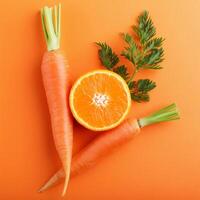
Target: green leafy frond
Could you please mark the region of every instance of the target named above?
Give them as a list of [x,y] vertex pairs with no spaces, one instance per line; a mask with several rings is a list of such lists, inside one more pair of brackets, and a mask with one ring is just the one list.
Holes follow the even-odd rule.
[[[156,34],[156,30],[151,19],[148,14],[148,12],[144,11],[138,18],[138,22],[137,26],[134,26],[133,28],[139,40],[139,42],[135,40],[134,39],[131,35],[127,34],[123,34],[123,38],[124,40],[128,45],[129,46],[125,47],[121,54],[123,56],[131,62],[134,66],[137,71],[140,69],[161,69],[161,68],[159,64],[163,61],[164,53],[162,46],[164,40],[162,37],[158,38],[154,38],[155,34]],[[134,77],[131,77],[131,81],[132,79]]]
[[144,11],[138,18],[138,24],[137,26],[133,26],[133,29],[141,43],[143,45],[147,42],[154,36],[155,36],[156,32],[156,29],[153,24],[152,20],[149,16],[148,12],[146,11]]
[[148,41],[144,46],[144,47],[145,52],[149,52],[148,51],[156,49],[161,47],[163,43],[164,39],[161,37],[159,38],[154,38]]
[[102,64],[104,66],[108,69],[112,69],[119,61],[119,59],[116,53],[112,51],[111,47],[105,43],[97,42],[99,43],[95,43],[101,48],[98,51],[99,57]]
[[132,36],[127,33],[122,35],[124,40],[128,45],[121,53],[122,57],[123,56],[135,65],[137,64],[137,63],[141,58],[141,53],[137,45]]
[[[156,87],[156,83],[148,79],[140,79],[140,80],[132,82],[131,93],[131,97],[134,101],[141,102],[146,102],[150,100],[150,98],[148,92],[152,90]],[[129,87],[130,89],[130,86]]]
[[136,49],[136,44],[133,38],[130,34],[126,33],[125,35],[123,32],[122,36],[125,42],[130,46],[135,46]]
[[130,90],[134,89],[135,87],[136,89],[137,83],[136,81],[132,81],[130,82],[129,82],[128,86]]
[[125,65],[123,65],[116,67],[119,61],[119,58],[106,43],[97,43],[98,46],[100,46],[99,52],[99,57],[101,62],[107,69],[112,70],[117,73],[125,79],[127,83],[131,93],[132,100],[139,102],[145,102],[150,100],[149,92],[156,87],[156,83],[148,79],[143,79],[136,81],[134,79],[137,72],[143,69],[155,69],[153,70],[162,69],[160,65],[164,58],[164,50],[162,47],[164,39],[161,37],[155,37],[156,33],[156,28],[155,28],[152,20],[149,15],[147,11],[144,11],[138,18],[136,26],[133,26],[134,35],[127,34],[122,34],[122,37],[126,44],[125,48],[121,52],[121,56],[122,56],[132,63],[134,68],[133,72],[130,76]]
[[131,92],[131,96],[132,100],[133,100],[139,103],[144,102],[148,102],[150,99],[149,94],[145,93],[142,93],[140,92],[136,94],[136,93]]
[[127,80],[129,78],[129,74],[126,67],[124,66],[126,65],[122,65],[120,66],[119,66],[115,68],[114,69],[113,71],[120,75],[124,80]]
[[148,92],[155,88],[156,87],[156,83],[148,79],[141,79],[137,81],[138,91],[143,92]]
[[160,48],[156,49],[156,48],[152,50],[147,54],[136,64],[138,64],[137,66],[138,68],[147,69],[160,69],[162,68],[158,65],[163,61],[164,52],[163,48]]

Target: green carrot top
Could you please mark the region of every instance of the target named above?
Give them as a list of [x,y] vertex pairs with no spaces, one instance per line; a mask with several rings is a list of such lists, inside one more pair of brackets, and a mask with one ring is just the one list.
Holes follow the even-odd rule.
[[120,58],[112,49],[107,43],[100,42],[96,43],[99,47],[98,54],[99,54],[99,58],[101,62],[104,67],[117,73],[124,78],[128,85],[130,90],[132,100],[138,102],[146,102],[150,100],[149,92],[156,87],[156,83],[149,79],[140,79],[136,81],[135,78],[136,74],[141,70],[152,69],[157,70],[163,68],[159,65],[164,59],[164,50],[162,46],[164,39],[156,36],[156,29],[154,25],[152,20],[147,11],[144,11],[138,18],[137,25],[133,26],[133,33],[131,34],[126,33],[121,35],[126,44],[125,49],[121,51],[121,55],[131,63],[133,67],[133,71],[131,75],[129,72],[125,64],[119,64]]
[[43,31],[45,36],[46,43],[48,51],[50,51],[55,50],[60,48],[60,33],[61,15],[61,4],[57,5],[53,6],[55,7],[50,7],[50,8],[46,6],[45,7],[41,9],[41,15]]
[[140,127],[144,127],[149,125],[157,123],[162,122],[170,121],[180,119],[180,117],[178,109],[175,103],[174,103],[170,105],[161,109],[146,117],[142,118],[139,119],[138,122],[140,126]]

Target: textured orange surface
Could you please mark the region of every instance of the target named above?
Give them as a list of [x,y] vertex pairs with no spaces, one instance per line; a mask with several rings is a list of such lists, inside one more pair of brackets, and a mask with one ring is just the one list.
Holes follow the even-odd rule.
[[73,86],[70,93],[70,105],[72,113],[75,119],[81,124],[85,127],[91,130],[98,131],[108,130],[113,128],[119,125],[126,118],[130,111],[131,106],[131,102],[130,91],[125,80],[115,73],[111,72],[107,70],[96,70],[85,74],[85,75],[80,77]]
[[[199,52],[200,36],[199,12],[200,0],[170,0],[166,1],[156,0],[152,1],[146,0],[115,0],[111,1],[105,0],[67,0],[62,2],[62,48],[66,53],[72,72],[73,80],[90,70],[100,68],[100,64],[97,57],[97,49],[93,43],[95,41],[107,41],[118,53],[123,44],[118,33],[130,31],[130,26],[135,23],[136,16],[145,9],[149,10],[157,28],[159,34],[165,37],[165,60],[162,71],[155,71],[138,74],[138,77],[148,77],[154,79],[158,86],[151,94],[151,102],[146,104],[133,104],[132,113],[136,116],[142,116],[172,102],[177,102],[180,109],[182,118],[180,121],[161,124],[143,129],[142,134],[134,140],[120,148],[114,153],[106,157],[98,166],[71,180],[67,194],[64,198],[60,197],[62,185],[54,188],[43,194],[38,194],[36,190],[60,165],[53,143],[47,105],[41,77],[40,66],[42,55],[45,49],[44,39],[38,10],[46,4],[56,3],[56,1],[29,1],[25,0],[15,1],[1,1],[0,24],[0,107],[0,200],[57,200],[61,199],[80,200],[194,200],[200,200],[200,102],[200,92],[199,88],[200,64]],[[91,140],[95,135],[76,124],[75,131],[74,152]]]

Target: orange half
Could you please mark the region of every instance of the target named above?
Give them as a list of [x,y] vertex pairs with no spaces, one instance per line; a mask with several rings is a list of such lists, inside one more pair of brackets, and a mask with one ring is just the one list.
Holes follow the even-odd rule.
[[128,113],[130,109],[131,105],[131,98],[129,89],[126,83],[122,77],[117,74],[113,72],[106,70],[96,70],[86,74],[82,76],[76,81],[71,90],[70,95],[70,107],[73,115],[76,120],[82,125],[87,128],[91,130],[98,131],[108,130],[113,128],[120,124],[124,120]]

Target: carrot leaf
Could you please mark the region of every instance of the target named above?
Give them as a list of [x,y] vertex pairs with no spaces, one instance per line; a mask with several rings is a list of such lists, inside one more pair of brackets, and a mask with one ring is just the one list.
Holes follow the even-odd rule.
[[129,83],[129,88],[131,91],[131,96],[132,100],[133,100],[140,103],[141,102],[148,102],[150,99],[150,97],[148,93],[150,91],[156,87],[156,83],[148,79],[140,79],[140,80],[132,82],[131,83],[130,85]]
[[103,66],[104,66],[108,69],[112,69],[119,61],[119,59],[116,53],[114,52],[113,51],[111,47],[105,43],[97,42],[99,43],[95,43],[101,48],[98,51],[99,58]]
[[152,19],[150,18],[148,13],[149,12],[145,11],[138,17],[138,22],[137,26],[133,26],[133,29],[137,36],[140,41],[141,44],[143,45],[147,42],[153,37],[156,35],[156,28],[154,27]]
[[[150,18],[148,13],[149,12],[145,11],[138,17],[138,21],[136,26],[133,26],[133,31],[134,31],[133,35],[125,34],[123,34],[123,38],[127,45],[121,54],[123,56],[131,62],[136,70],[138,71],[141,69],[161,69],[160,65],[159,64],[163,61],[164,53],[162,46],[164,40],[162,37],[158,38],[154,37],[156,34],[156,29],[151,18]],[[130,77],[130,81],[132,81],[134,76]]]
[[149,16],[148,12],[144,11],[138,18],[137,23],[133,28],[133,34],[126,33],[121,35],[124,41],[125,41],[126,45],[122,51],[121,50],[121,55],[131,63],[133,67],[133,73],[130,75],[125,65],[116,66],[120,60],[118,55],[114,52],[110,46],[105,43],[96,43],[99,47],[98,53],[100,61],[101,61],[102,65],[108,69],[113,71],[120,75],[127,83],[130,90],[131,96],[133,101],[139,102],[146,102],[150,100],[149,92],[156,87],[156,83],[148,79],[142,79],[135,82],[135,77],[138,72],[143,69],[155,69],[153,70],[162,69],[160,65],[164,58],[164,50],[162,47],[164,39],[161,37],[155,37],[156,33],[156,29],[151,18]]
[[112,70],[121,76],[124,80],[128,80],[129,78],[129,74],[126,67],[124,66],[126,65],[123,65],[116,67]]

